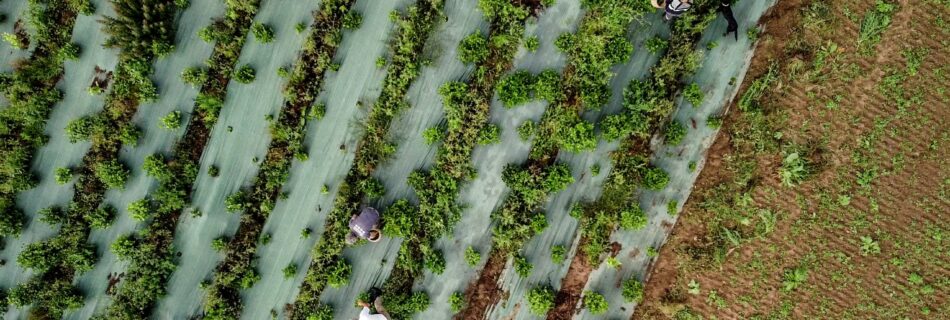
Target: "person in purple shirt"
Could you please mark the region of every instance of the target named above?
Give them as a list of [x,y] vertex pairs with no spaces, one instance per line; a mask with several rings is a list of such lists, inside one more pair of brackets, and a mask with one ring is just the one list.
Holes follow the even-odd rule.
[[356,243],[360,239],[365,239],[371,242],[377,242],[381,239],[381,234],[379,227],[380,214],[377,210],[371,207],[366,207],[361,210],[359,215],[353,215],[350,220],[349,224],[350,232],[346,238],[346,242],[351,245]]

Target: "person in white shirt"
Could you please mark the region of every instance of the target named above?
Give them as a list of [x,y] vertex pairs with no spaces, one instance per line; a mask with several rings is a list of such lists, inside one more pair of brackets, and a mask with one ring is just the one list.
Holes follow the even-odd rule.
[[370,304],[360,299],[357,304],[363,307],[359,315],[359,320],[392,320],[388,313],[383,306],[382,299],[378,295],[374,301],[374,306],[376,310],[377,314],[371,314]]
[[655,7],[659,9],[664,9],[665,13],[664,18],[668,21],[674,18],[678,17],[690,9],[691,5],[691,0],[651,0],[651,4]]

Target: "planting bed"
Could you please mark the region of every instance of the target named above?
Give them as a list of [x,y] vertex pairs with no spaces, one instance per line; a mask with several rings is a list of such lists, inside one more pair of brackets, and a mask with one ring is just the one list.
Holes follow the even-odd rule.
[[[736,36],[729,34],[717,0],[695,0],[691,10],[670,23],[644,0],[0,0],[0,157],[0,311],[5,319],[354,319],[360,311],[353,303],[378,287],[393,319],[467,319],[945,318],[948,312],[946,159],[950,6],[944,1],[867,0],[838,4],[812,0],[741,0],[731,6],[739,25]],[[382,212],[383,240],[346,245],[348,219],[366,205]]]

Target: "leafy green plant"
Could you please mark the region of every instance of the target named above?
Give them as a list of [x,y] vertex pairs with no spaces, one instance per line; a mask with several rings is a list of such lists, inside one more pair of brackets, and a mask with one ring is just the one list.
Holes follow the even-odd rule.
[[218,252],[225,250],[230,240],[228,237],[224,236],[220,236],[220,237],[213,239],[211,243],[211,248]]
[[646,41],[645,45],[646,45],[648,51],[654,54],[656,54],[667,49],[668,45],[668,41],[658,36],[654,36]]
[[264,44],[271,43],[274,39],[275,34],[273,28],[265,24],[258,22],[252,26],[251,30],[254,36],[259,42]]
[[527,51],[530,52],[534,52],[538,49],[540,45],[540,41],[538,37],[536,36],[530,36],[532,37],[527,37],[524,41],[524,45]]
[[165,116],[161,118],[161,124],[163,128],[170,130],[174,130],[180,128],[182,120],[181,112],[176,110],[169,113]]
[[536,127],[536,122],[529,120],[524,121],[518,128],[519,137],[520,137],[522,141],[528,141],[535,135]]
[[602,314],[606,312],[608,308],[608,304],[604,296],[599,293],[589,290],[585,290],[583,297],[583,305],[591,314],[596,315]]
[[443,127],[438,126],[434,126],[436,127],[431,127],[425,130],[422,134],[426,144],[431,145],[442,140],[445,132]]
[[686,127],[677,121],[673,121],[665,128],[664,134],[665,142],[670,145],[675,146],[680,144],[685,137],[687,133]]
[[354,30],[359,28],[362,25],[363,19],[362,15],[360,13],[351,10],[344,16],[342,22],[342,26],[346,29]]
[[61,167],[56,169],[54,174],[55,180],[58,184],[63,185],[68,183],[72,180],[73,176],[72,169],[65,167]]
[[111,189],[123,189],[130,172],[123,164],[119,163],[117,159],[113,159],[108,161],[100,163],[95,166],[95,173],[99,180]]
[[622,229],[629,230],[639,230],[645,227],[647,223],[647,218],[645,214],[641,208],[635,203],[633,206],[625,210],[621,211],[620,216],[620,225]]
[[214,165],[210,165],[207,171],[207,174],[211,177],[215,177],[219,176],[220,172],[219,168],[218,167]]
[[622,266],[622,262],[619,261],[616,257],[610,256],[605,260],[606,265],[611,268],[619,270]]
[[464,298],[461,292],[455,292],[450,295],[449,299],[449,303],[451,308],[454,312],[458,312],[462,310],[465,304]]
[[788,292],[793,290],[797,288],[806,282],[808,278],[808,270],[804,266],[800,267],[797,267],[787,271],[783,274],[782,289],[783,291]]
[[648,189],[653,190],[661,190],[666,187],[669,181],[669,177],[665,170],[654,166],[650,166],[649,168],[645,169],[643,180],[643,186]]
[[482,128],[479,132],[478,142],[482,145],[486,145],[495,144],[501,142],[500,131],[500,127],[494,124],[490,124]]
[[533,76],[526,71],[518,71],[501,79],[496,86],[496,91],[500,101],[502,101],[505,107],[510,108],[516,107],[529,101],[532,87],[536,84]]
[[796,152],[792,152],[785,155],[782,162],[782,165],[779,169],[779,175],[783,184],[790,187],[796,185],[805,179],[808,173],[806,159],[798,155],[800,154]]
[[873,49],[881,40],[881,36],[886,29],[890,26],[893,15],[897,8],[897,4],[892,3],[882,0],[877,0],[876,5],[867,12],[861,24],[858,39],[858,43],[859,51],[865,55],[869,55],[873,53]]
[[474,268],[475,267],[480,263],[481,259],[482,258],[480,253],[473,248],[473,247],[470,246],[466,249],[465,254],[465,260],[468,264],[469,266]]
[[530,274],[533,268],[533,265],[527,261],[527,258],[521,255],[516,255],[513,259],[514,268],[517,274],[526,279]]
[[459,59],[464,63],[477,63],[486,59],[489,53],[487,39],[481,33],[476,31],[463,39],[460,43],[458,49]]
[[679,201],[674,200],[670,200],[667,204],[667,213],[672,216],[674,216],[677,214],[678,202]]
[[285,279],[288,279],[292,278],[296,275],[297,271],[297,264],[290,262],[282,271],[283,274]]
[[559,263],[557,264],[563,263],[564,260],[566,256],[566,249],[564,246],[560,245],[556,245],[551,247],[551,256],[552,262]]
[[626,302],[634,302],[638,303],[642,301],[644,293],[644,288],[643,284],[639,280],[632,276],[631,278],[624,280],[622,284],[622,296]]
[[150,211],[149,203],[148,199],[141,199],[132,202],[128,204],[127,210],[132,218],[138,221],[143,221],[147,219],[150,215]]
[[555,293],[550,287],[535,287],[528,291],[526,298],[528,303],[529,309],[532,314],[543,316],[554,306]]
[[704,94],[697,83],[693,83],[684,88],[683,95],[686,100],[692,104],[694,108],[699,107],[702,103],[704,98]]
[[879,254],[881,250],[878,242],[872,238],[868,236],[861,236],[860,239],[861,243],[860,244],[860,251],[863,256],[874,255]]
[[336,261],[336,263],[332,264],[328,270],[326,270],[327,283],[330,287],[335,288],[339,288],[344,286],[348,283],[350,275],[352,271],[351,266],[341,259]]
[[539,99],[547,100],[548,102],[553,103],[561,100],[564,94],[560,75],[556,70],[544,70],[534,78],[534,88],[535,96]]
[[193,87],[199,87],[204,84],[207,79],[207,71],[201,68],[197,67],[188,67],[183,70],[181,74],[181,78],[183,82],[189,84]]
[[244,84],[248,84],[254,81],[256,77],[255,70],[249,65],[245,64],[235,70],[233,77],[234,80],[240,83]]

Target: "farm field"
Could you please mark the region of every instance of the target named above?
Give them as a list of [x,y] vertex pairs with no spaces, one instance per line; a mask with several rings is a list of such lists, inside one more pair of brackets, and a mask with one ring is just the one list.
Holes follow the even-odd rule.
[[[728,6],[739,27],[731,34],[720,1],[699,0],[672,21],[642,0],[0,0],[0,238],[0,311],[5,319],[356,319],[361,309],[356,303],[378,293],[391,319],[657,319],[811,318],[832,314],[845,318],[949,318],[947,143],[950,2],[930,0],[918,7],[904,1],[864,0],[840,5],[808,0],[738,0]],[[380,241],[350,240],[350,218],[369,206],[380,211]]]

